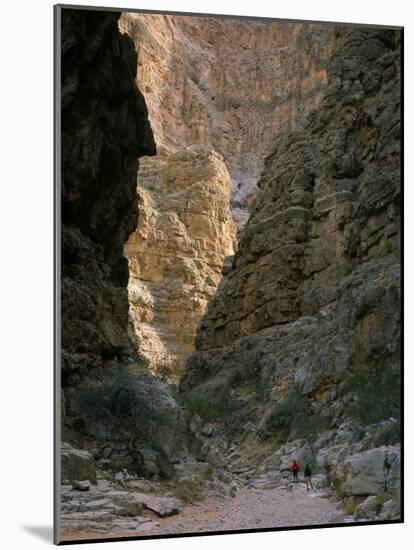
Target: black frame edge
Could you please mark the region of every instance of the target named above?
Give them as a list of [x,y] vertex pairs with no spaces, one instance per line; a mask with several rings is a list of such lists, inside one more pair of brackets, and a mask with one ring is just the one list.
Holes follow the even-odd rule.
[[[244,534],[329,528],[401,524],[405,523],[405,492],[404,488],[405,450],[404,440],[405,432],[404,368],[405,364],[404,343],[404,325],[405,321],[404,302],[404,133],[404,69],[404,26],[400,26],[309,20],[289,19],[255,16],[181,12],[98,6],[92,6],[65,4],[54,4],[53,9],[53,134],[54,138],[53,149],[53,233],[53,263],[54,269],[53,278],[54,288],[53,311],[54,316],[53,347],[53,358],[54,362],[53,375],[54,398],[53,407],[53,431],[54,437],[53,462],[54,466],[53,491],[53,544],[58,545],[65,545],[127,541],[214,536],[219,535]],[[401,383],[401,515],[399,520],[368,521],[364,522],[328,524],[220,531],[135,536],[72,540],[60,540],[60,381],[60,279],[61,275],[60,262],[60,234],[61,216],[60,203],[61,181],[61,146],[60,123],[61,101],[60,91],[61,85],[61,51],[60,47],[61,29],[61,9],[71,9],[139,13],[204,17],[214,17],[234,19],[250,19],[291,23],[300,23],[389,29],[401,32],[401,152],[400,156],[401,222],[401,295]]]

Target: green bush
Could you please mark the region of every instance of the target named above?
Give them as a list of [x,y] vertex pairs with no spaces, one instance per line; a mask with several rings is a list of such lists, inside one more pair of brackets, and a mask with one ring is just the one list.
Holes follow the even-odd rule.
[[307,413],[309,410],[309,406],[302,395],[297,390],[293,389],[280,399],[275,405],[273,411],[273,415],[283,421],[288,418],[296,414],[301,413]]
[[174,491],[177,497],[182,500],[186,502],[192,503],[199,495],[200,491],[200,482],[196,480],[188,479],[184,479],[177,483]]
[[399,500],[399,496],[395,493],[385,492],[381,494],[376,496],[374,501],[373,503],[373,507],[377,515],[380,513],[385,502],[389,501],[390,500]]
[[290,425],[289,439],[293,440],[296,439],[307,439],[309,440],[316,439],[318,435],[329,427],[329,416],[319,412],[320,413],[307,414],[302,412],[294,416]]
[[317,412],[313,411],[307,399],[296,389],[292,389],[275,403],[263,426],[259,432],[259,436],[265,440],[271,438],[277,443],[284,443],[289,440],[300,439],[304,439],[313,440],[317,438],[320,432],[327,429],[330,421],[328,409]]
[[156,409],[150,395],[140,390],[136,378],[125,369],[104,380],[89,385],[81,389],[79,395],[79,400],[81,415],[93,421],[101,423],[107,427],[111,427],[124,433],[128,432],[146,442],[151,443],[153,429],[157,424],[169,422],[167,418],[163,418]]
[[230,399],[226,399],[219,396],[215,399],[206,396],[189,394],[183,396],[183,401],[186,408],[194,414],[198,414],[205,422],[213,422],[222,419],[232,412],[233,410]]
[[157,456],[156,460],[156,464],[159,470],[160,477],[169,480],[174,477],[174,471],[173,467],[166,454],[160,449],[158,449],[159,454]]
[[292,389],[274,404],[271,412],[267,418],[264,425],[259,434],[262,439],[274,438],[278,442],[282,443],[288,439],[289,433],[296,419],[297,429],[301,424],[307,423],[307,416],[310,412],[309,405],[302,395],[295,389]]
[[399,421],[400,415],[400,406],[401,386],[400,373],[393,369],[385,367],[375,366],[352,372],[343,383],[342,390],[345,394],[349,394],[352,398],[349,410],[351,414],[357,418],[364,424],[370,424],[393,417]]
[[173,370],[171,365],[164,363],[157,367],[157,373],[160,378],[165,381],[170,379],[173,373]]
[[359,504],[360,504],[365,500],[366,496],[352,496],[348,498],[347,498],[343,506],[344,513],[349,516],[353,515],[355,511]]

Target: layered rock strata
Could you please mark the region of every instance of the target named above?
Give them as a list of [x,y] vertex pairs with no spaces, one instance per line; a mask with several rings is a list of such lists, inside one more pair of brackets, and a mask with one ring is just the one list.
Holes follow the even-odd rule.
[[[225,276],[200,325],[196,342],[196,353],[192,355],[181,387],[188,401],[201,411],[200,402],[220,412],[227,439],[223,443],[235,465],[243,463],[253,471],[283,443],[295,444],[284,451],[290,461],[305,447],[304,458],[327,469],[331,481],[347,499],[375,494],[360,488],[355,496],[345,468],[336,463],[346,459],[349,467],[370,458],[354,456],[382,445],[396,445],[399,440],[398,419],[399,411],[400,328],[400,33],[394,30],[336,29],[328,70],[328,85],[318,106],[292,131],[281,131],[274,143],[274,153],[267,158],[256,201],[236,254],[232,271]],[[398,490],[399,467],[392,471],[392,499]],[[369,434],[366,444],[357,447],[364,434]],[[379,423],[391,417],[391,423],[382,428]],[[378,481],[384,491],[385,478]],[[278,471],[280,460],[273,465]]]
[[125,245],[125,253],[129,260],[130,278],[128,284],[131,320],[140,351],[148,359],[150,370],[169,380],[176,380],[183,372],[185,361],[194,349],[196,328],[219,284],[225,258],[234,254],[235,229],[230,210],[231,181],[221,156],[209,150],[186,150],[169,155],[141,158],[138,178],[139,208],[139,219],[138,226]]
[[263,165],[264,158],[272,152],[274,139],[284,129],[293,128],[320,99],[326,82],[326,64],[331,47],[332,29],[328,26],[278,22],[200,17],[124,13],[120,21],[120,29],[131,36],[139,53],[137,83],[146,100],[157,146],[174,151],[190,145],[201,145],[215,150],[223,156],[233,182],[233,212],[236,220],[241,226],[245,223]]

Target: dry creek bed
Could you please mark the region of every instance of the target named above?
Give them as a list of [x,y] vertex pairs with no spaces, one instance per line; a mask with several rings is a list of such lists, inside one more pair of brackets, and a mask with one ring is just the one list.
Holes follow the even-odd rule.
[[119,518],[113,523],[113,527],[107,530],[107,525],[102,524],[101,533],[99,529],[87,530],[65,530],[61,540],[77,540],[95,538],[142,536],[185,533],[194,533],[271,528],[292,526],[319,525],[334,523],[351,522],[352,518],[345,516],[341,510],[338,502],[323,490],[307,490],[302,483],[295,484],[290,490],[289,486],[272,488],[254,488],[254,483],[239,490],[235,497],[208,497],[202,500],[185,504],[177,514],[162,518],[146,508],[138,518]]

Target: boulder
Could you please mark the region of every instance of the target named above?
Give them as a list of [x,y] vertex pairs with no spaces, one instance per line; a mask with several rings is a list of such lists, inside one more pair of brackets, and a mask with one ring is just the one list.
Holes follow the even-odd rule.
[[355,508],[355,512],[354,510],[353,516],[355,520],[368,519],[373,519],[377,514],[378,501],[376,496],[370,496]]
[[182,506],[182,502],[174,497],[168,496],[164,496],[162,497],[149,495],[142,493],[135,493],[134,496],[137,501],[141,503],[146,508],[154,512],[160,517],[165,517],[170,516],[176,514],[181,510]]
[[386,501],[383,505],[380,513],[378,519],[383,520],[395,520],[401,518],[401,506],[399,500],[393,499]]
[[314,453],[312,448],[306,440],[295,440],[284,445],[277,451],[276,456],[278,456],[280,460],[279,471],[286,471],[290,470],[293,460],[297,460],[303,470],[306,463],[312,463],[314,458]]
[[106,496],[115,506],[117,511],[117,514],[121,516],[133,517],[141,515],[144,506],[141,499],[136,497],[135,493],[130,493],[126,491],[118,490],[120,491],[112,491],[107,493]]
[[89,491],[91,487],[90,483],[88,480],[76,481],[78,480],[73,480],[72,483],[72,488],[79,491]]
[[70,481],[68,482],[87,480],[95,484],[96,482],[96,477],[95,462],[92,455],[88,452],[83,450],[77,449],[68,444],[61,442],[61,479]]
[[[210,463],[202,461],[187,460],[180,463],[174,465],[174,473],[178,480],[186,478],[190,478],[196,481],[201,482],[205,480],[211,480],[213,475],[213,469]],[[226,472],[221,468],[216,471]],[[225,473],[222,475],[226,475]]]
[[392,496],[392,495],[386,493],[375,496],[370,496],[357,506],[354,512],[353,516],[355,520],[391,520],[400,518],[400,501],[396,494]]
[[400,450],[398,446],[388,447],[384,446],[346,457],[342,463],[338,463],[333,469],[331,479],[335,487],[341,496],[350,496],[377,495],[385,491],[393,491],[398,490],[400,483]]

